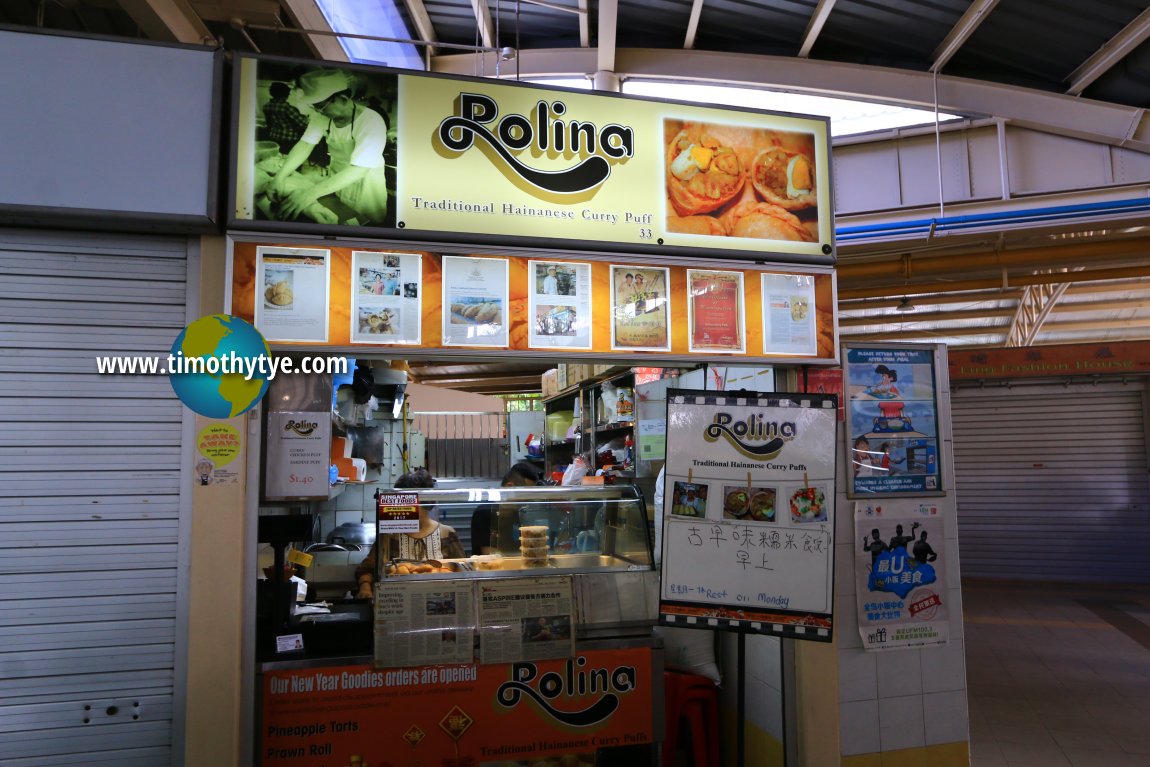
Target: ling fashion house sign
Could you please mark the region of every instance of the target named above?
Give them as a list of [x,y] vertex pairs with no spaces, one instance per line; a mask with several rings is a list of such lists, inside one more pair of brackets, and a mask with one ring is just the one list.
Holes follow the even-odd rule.
[[[375,67],[236,56],[233,111],[235,118],[230,228],[273,231],[541,247],[602,249],[659,255],[690,247],[692,254],[823,265],[834,264],[828,119],[817,117],[720,108],[486,80],[411,73]],[[352,166],[361,180],[313,201],[301,191]],[[291,107],[307,118],[309,127],[296,140],[268,126]]]

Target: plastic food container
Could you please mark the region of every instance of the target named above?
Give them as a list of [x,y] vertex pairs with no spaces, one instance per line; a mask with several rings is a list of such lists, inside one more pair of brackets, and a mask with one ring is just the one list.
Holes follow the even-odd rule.
[[560,411],[546,414],[546,432],[548,440],[552,442],[563,441],[566,437],[568,431],[573,423],[574,417],[573,411]]

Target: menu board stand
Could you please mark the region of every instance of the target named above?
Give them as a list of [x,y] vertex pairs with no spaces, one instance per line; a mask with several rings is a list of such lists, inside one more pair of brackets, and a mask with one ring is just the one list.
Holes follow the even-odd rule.
[[[835,467],[838,397],[831,395],[761,393],[748,391],[722,392],[671,389],[667,394],[667,459],[664,476],[663,541],[659,618],[665,625],[737,632],[737,717],[745,722],[746,633],[761,633],[830,642],[833,587]],[[745,764],[745,731],[737,730],[736,765]]]

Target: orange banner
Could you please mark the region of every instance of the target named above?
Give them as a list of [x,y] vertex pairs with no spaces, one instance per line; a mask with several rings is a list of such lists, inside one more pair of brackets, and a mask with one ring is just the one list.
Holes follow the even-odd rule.
[[948,367],[951,380],[968,380],[1004,378],[1059,377],[1090,375],[1144,374],[1150,370],[1150,342],[1135,341],[1129,342],[1059,345],[1002,349],[952,350],[948,351]]
[[[592,350],[586,351],[529,348],[528,257],[506,257],[509,263],[508,349],[530,351],[540,355],[593,359],[604,354],[621,354],[621,349],[612,349],[611,264],[643,268],[643,259],[622,257],[612,262],[592,262]],[[331,255],[328,307],[328,342],[319,346],[361,348],[400,352],[413,346],[398,344],[360,344],[351,342],[352,268],[350,247],[324,247]],[[423,252],[420,291],[421,337],[418,349],[453,348],[443,342],[443,276],[439,255]],[[763,335],[763,301],[759,270],[726,270],[744,273],[745,354],[700,349],[699,354],[728,357],[733,360],[748,357],[792,357],[772,350]],[[662,354],[687,355],[691,353],[688,323],[687,266],[668,266],[668,303],[670,348],[668,352],[625,350],[628,356],[646,356]],[[812,274],[814,281],[816,315],[817,353],[810,361],[834,359],[834,274],[789,267],[769,270],[773,273]],[[255,318],[257,244],[235,243],[233,259],[231,314],[253,323]],[[384,249],[354,248],[360,252],[391,252]]]
[[262,712],[259,734],[260,764],[296,767],[375,767],[476,765],[545,756],[572,755],[572,764],[602,748],[654,742],[653,697],[662,694],[661,680],[654,680],[651,648],[585,651],[570,659],[488,665],[470,664],[377,669],[369,665],[338,666],[265,672],[262,683]]

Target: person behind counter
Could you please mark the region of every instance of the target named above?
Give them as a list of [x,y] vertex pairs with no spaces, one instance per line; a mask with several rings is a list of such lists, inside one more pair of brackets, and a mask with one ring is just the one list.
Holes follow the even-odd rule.
[[[492,553],[494,550],[491,544],[492,538],[492,522],[499,504],[489,503],[475,507],[470,523],[472,555]],[[541,478],[539,471],[529,462],[520,462],[513,465],[500,482],[502,487],[538,486]]]
[[[431,519],[428,515],[428,503],[419,505],[419,532],[391,536],[385,559],[428,560],[456,559],[466,557],[459,537],[453,528]],[[357,568],[355,574],[357,585],[357,597],[370,599],[378,565],[380,542],[378,537],[376,544]],[[402,475],[393,486],[397,489],[416,488],[433,488],[436,480],[424,469],[420,468]]]

